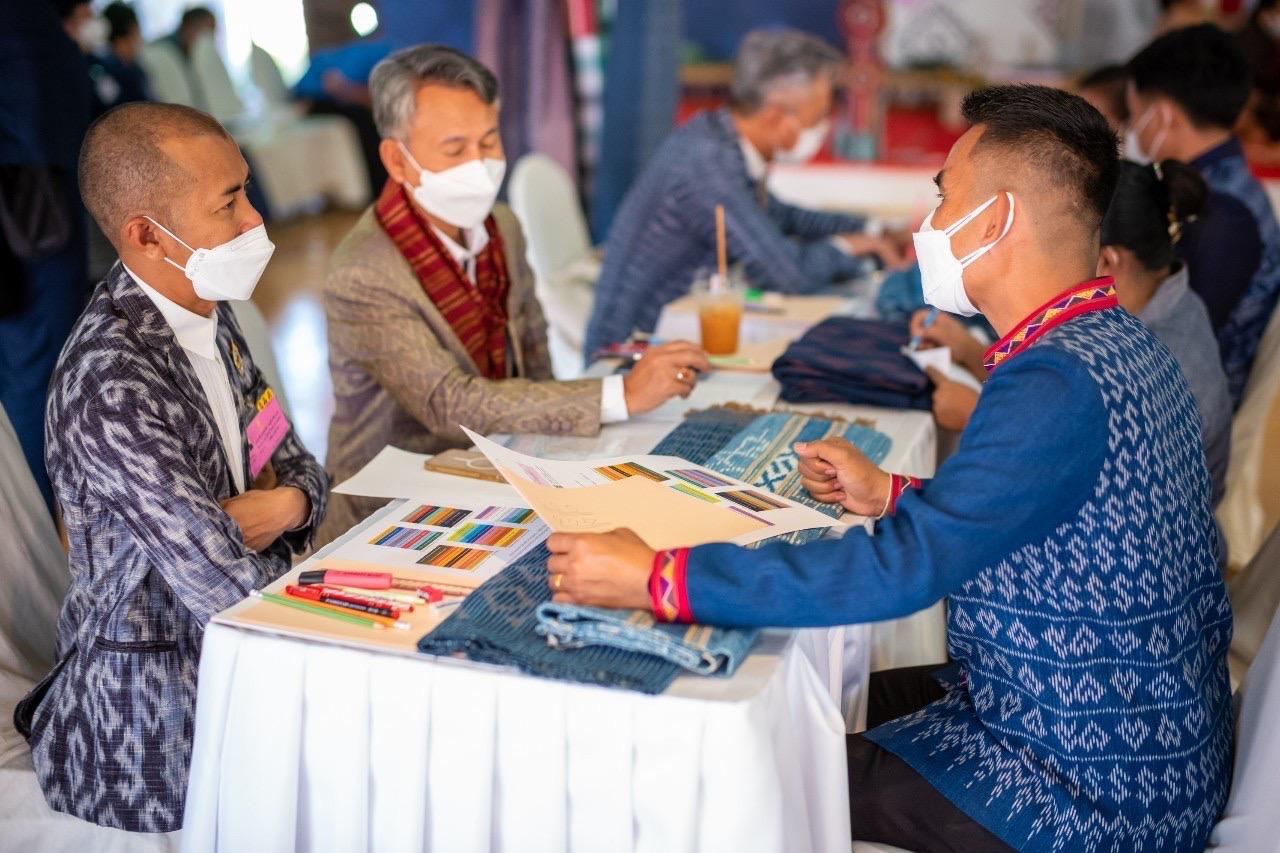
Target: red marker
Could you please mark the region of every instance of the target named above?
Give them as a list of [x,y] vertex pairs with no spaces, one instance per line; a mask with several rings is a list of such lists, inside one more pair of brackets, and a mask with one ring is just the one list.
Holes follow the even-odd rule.
[[290,585],[285,588],[288,595],[337,607],[391,619],[396,619],[400,613],[389,606],[361,603],[348,600],[344,597],[339,597],[313,586],[309,587],[302,587]]
[[[373,592],[369,595],[364,595],[344,589],[324,586],[319,588],[323,594],[338,600],[377,607],[392,608],[398,611],[405,612],[413,611],[413,605],[403,602],[379,597],[377,592]],[[317,587],[312,586],[305,589],[316,589]]]

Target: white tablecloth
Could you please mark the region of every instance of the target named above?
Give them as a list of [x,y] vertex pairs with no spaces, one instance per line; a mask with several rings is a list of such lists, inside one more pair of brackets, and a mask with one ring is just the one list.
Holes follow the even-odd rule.
[[187,851],[239,850],[624,851],[823,851],[849,845],[843,721],[834,701],[844,687],[846,663],[866,675],[865,628],[861,649],[826,631],[767,632],[732,679],[683,676],[660,696],[527,677],[510,670],[450,660],[362,651],[211,623],[202,649],[195,737],[182,843]]

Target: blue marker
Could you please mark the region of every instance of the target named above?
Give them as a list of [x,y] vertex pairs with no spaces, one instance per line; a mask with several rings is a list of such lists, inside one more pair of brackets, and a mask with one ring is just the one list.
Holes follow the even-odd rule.
[[[930,328],[936,320],[938,315],[938,309],[932,306],[924,322],[924,328]],[[912,337],[909,346],[913,350],[918,349],[921,342],[921,335],[916,335]]]

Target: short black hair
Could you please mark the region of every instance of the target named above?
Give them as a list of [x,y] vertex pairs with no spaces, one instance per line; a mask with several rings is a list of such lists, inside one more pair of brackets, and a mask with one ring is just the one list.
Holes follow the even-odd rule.
[[181,17],[179,28],[181,30],[185,30],[192,26],[206,22],[213,22],[216,26],[216,18],[214,14],[208,7],[202,6],[195,6],[186,10]]
[[1184,226],[1202,213],[1209,191],[1204,180],[1194,168],[1176,160],[1166,160],[1150,165],[1141,165],[1128,161],[1121,161],[1115,194],[1101,226],[1100,239],[1101,246],[1118,246],[1132,251],[1148,270],[1155,271],[1168,267],[1174,261],[1174,246],[1180,237]]
[[1137,92],[1162,94],[1174,101],[1197,127],[1232,128],[1249,98],[1251,87],[1251,71],[1247,60],[1233,36],[1211,24],[1203,24],[1172,31],[1156,39],[1128,62],[1127,70]]
[[1094,229],[1105,214],[1114,191],[1118,164],[1118,140],[1100,112],[1079,96],[1057,89],[1036,85],[1016,84],[983,88],[970,93],[962,103],[962,116],[971,124],[985,126],[977,147],[997,146],[1017,153],[1023,161],[1041,171],[1058,186],[1074,194],[1074,206]]
[[109,41],[113,42],[132,36],[139,28],[139,20],[134,10],[129,6],[118,0],[104,8],[102,14],[109,26]]
[[1112,64],[1097,68],[1081,77],[1076,86],[1077,91],[1096,89],[1103,95],[1112,114],[1123,122],[1129,118],[1125,93],[1129,77],[1124,65]]
[[50,4],[60,20],[66,20],[78,7],[89,5],[89,0],[50,0]]

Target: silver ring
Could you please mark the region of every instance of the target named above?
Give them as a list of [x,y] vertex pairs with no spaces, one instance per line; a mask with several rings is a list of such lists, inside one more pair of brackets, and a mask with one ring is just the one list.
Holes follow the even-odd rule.
[[686,377],[685,370],[677,370],[676,377],[677,381],[684,382]]

